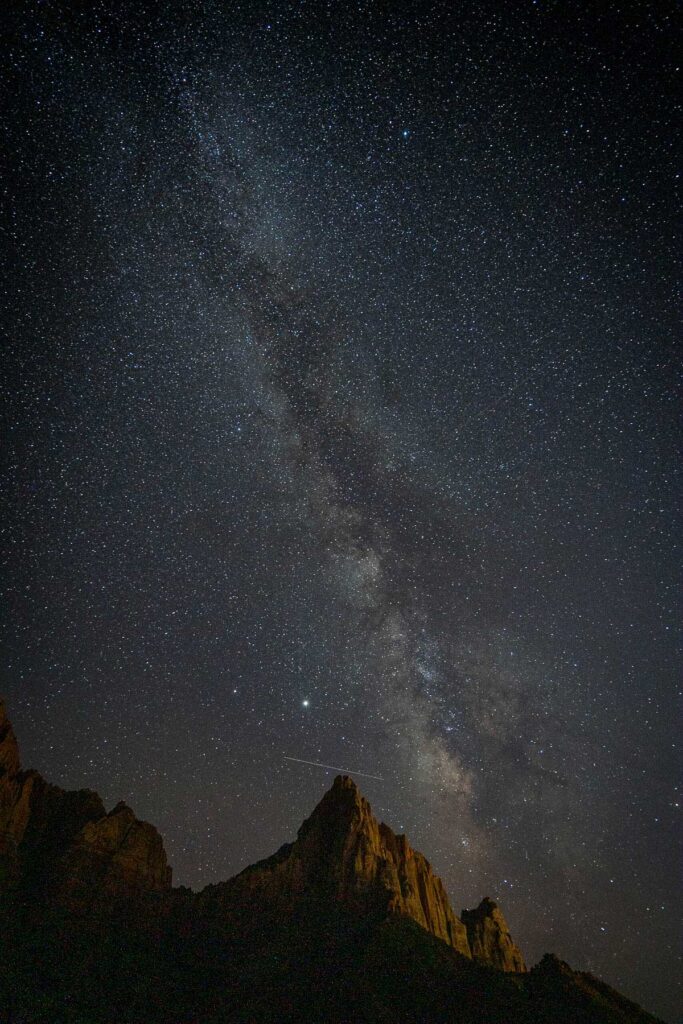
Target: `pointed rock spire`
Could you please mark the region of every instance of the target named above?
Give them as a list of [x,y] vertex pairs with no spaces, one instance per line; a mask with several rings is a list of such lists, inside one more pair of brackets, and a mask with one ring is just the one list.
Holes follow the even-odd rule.
[[466,928],[473,959],[509,972],[526,972],[526,966],[522,954],[513,941],[504,917],[496,903],[486,896],[475,910],[462,910],[461,918]]
[[443,885],[424,856],[411,848],[405,836],[395,834],[387,825],[378,822],[354,781],[347,776],[337,776],[333,785],[300,828],[296,842],[283,848],[273,857],[249,868],[228,885],[233,895],[242,900],[247,893],[251,899],[259,893],[279,902],[288,902],[314,894],[325,897],[360,913],[373,912],[402,914],[408,917],[467,957],[470,953],[466,930],[451,908]]

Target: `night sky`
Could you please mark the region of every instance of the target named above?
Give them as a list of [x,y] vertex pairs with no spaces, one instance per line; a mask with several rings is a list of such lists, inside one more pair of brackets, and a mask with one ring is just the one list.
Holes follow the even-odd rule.
[[336,773],[285,759],[286,755],[382,777],[357,779],[376,813],[433,861],[457,912],[488,895],[499,900],[528,962],[550,949],[670,1019],[677,1015],[676,679],[677,675],[675,390],[673,4],[293,2],[269,3],[33,3],[7,4],[9,96],[2,147],[11,157],[1,290],[14,318],[3,345],[3,690],[27,765],[64,786],[96,788],[109,807],[122,797],[161,830],[177,882],[197,888],[227,877],[291,839]]

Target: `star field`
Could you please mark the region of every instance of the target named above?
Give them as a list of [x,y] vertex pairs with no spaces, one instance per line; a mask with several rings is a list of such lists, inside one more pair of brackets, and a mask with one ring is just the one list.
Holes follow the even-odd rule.
[[197,888],[230,876],[291,838],[335,774],[288,758],[355,767],[375,812],[425,853],[443,878],[456,912],[487,894],[499,900],[529,963],[549,949],[671,1020],[677,1013],[677,755],[674,701],[678,673],[676,569],[677,444],[673,209],[674,5],[648,2],[622,10],[547,3],[239,3],[75,5],[49,1],[14,5],[2,15],[13,113],[4,124],[5,151],[12,154],[2,290],[11,318],[3,358],[3,689],[27,764],[62,786],[96,788],[109,806],[122,798],[161,829],[177,883]]

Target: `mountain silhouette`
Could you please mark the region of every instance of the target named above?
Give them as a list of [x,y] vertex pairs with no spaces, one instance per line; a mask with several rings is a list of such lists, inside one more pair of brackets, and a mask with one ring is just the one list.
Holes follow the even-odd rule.
[[590,974],[577,972],[549,953],[529,972],[497,904],[485,897],[477,908],[455,915],[443,885],[424,856],[372,814],[371,807],[351,778],[340,775],[298,831],[296,840],[227,881],[198,892],[174,887],[160,833],[121,802],[108,813],[96,793],[86,790],[67,792],[21,766],[17,742],[4,705],[0,703],[0,990],[0,1023],[44,1024],[321,1024],[533,1024],[644,1024],[656,1019]]

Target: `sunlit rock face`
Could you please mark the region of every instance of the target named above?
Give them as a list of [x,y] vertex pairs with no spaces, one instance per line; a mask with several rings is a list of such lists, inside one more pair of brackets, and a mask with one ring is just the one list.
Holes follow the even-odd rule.
[[510,972],[526,972],[526,967],[522,954],[512,939],[505,918],[495,902],[485,897],[477,908],[470,910],[463,910],[461,915],[463,924],[466,928],[472,957],[477,961]]

